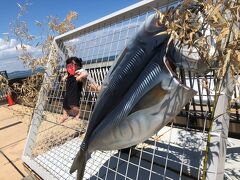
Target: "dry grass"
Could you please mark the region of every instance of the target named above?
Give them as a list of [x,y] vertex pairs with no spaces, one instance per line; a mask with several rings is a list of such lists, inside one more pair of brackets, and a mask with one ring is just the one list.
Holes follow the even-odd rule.
[[41,124],[38,130],[36,142],[33,149],[33,155],[36,156],[45,152],[51,149],[56,146],[59,146],[72,139],[76,137],[83,138],[83,135],[86,130],[87,126],[87,122],[83,120],[77,120],[73,118],[69,118],[68,120],[61,124],[59,124],[58,120],[60,117],[60,115],[47,112],[44,112],[45,115]]

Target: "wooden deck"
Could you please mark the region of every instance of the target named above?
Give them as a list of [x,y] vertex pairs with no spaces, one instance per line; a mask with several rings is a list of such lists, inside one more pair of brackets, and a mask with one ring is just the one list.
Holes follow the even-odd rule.
[[21,157],[25,143],[25,138],[26,140],[28,126],[30,121],[31,117],[30,109],[19,105],[15,105],[10,107],[6,105],[0,105],[0,179],[3,180],[10,180],[8,179],[17,180],[22,179],[23,177],[29,175],[24,167],[22,162]]

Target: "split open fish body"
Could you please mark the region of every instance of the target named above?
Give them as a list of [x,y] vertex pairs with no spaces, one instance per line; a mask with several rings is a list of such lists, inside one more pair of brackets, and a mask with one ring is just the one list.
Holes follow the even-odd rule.
[[85,148],[88,140],[90,136],[94,131],[97,126],[102,122],[104,117],[110,112],[111,112],[116,105],[120,103],[125,93],[126,93],[133,83],[141,73],[144,68],[149,62],[158,50],[158,47],[169,37],[165,35],[159,36],[155,36],[160,32],[164,31],[165,27],[162,25],[158,25],[158,14],[154,14],[148,18],[145,22],[139,29],[139,31],[133,39],[127,46],[122,53],[118,58],[115,63],[110,70],[105,80],[102,85],[102,89],[99,95],[92,114],[86,134],[83,145],[86,144],[81,148]]
[[71,167],[70,172],[71,173],[77,170],[77,179],[82,179],[84,174],[85,165],[89,154],[96,150],[114,150],[126,148],[139,143],[149,138],[179,113],[182,108],[194,95],[195,91],[181,84],[174,76],[166,62],[166,48],[168,40],[168,35],[157,35],[161,32],[165,30],[164,26],[158,24],[158,14],[149,17],[141,27],[139,31],[133,40],[129,44],[118,58],[115,63],[111,68],[103,84],[86,132],[85,137]]
[[154,56],[130,88],[124,95],[119,103],[104,119],[94,131],[89,139],[89,144],[88,151],[92,152],[96,150],[113,150],[126,148],[137,144],[146,140],[153,135],[174,118],[181,110],[184,105],[193,97],[196,92],[180,83],[173,75],[165,62],[165,56],[166,44],[159,47],[158,53]]

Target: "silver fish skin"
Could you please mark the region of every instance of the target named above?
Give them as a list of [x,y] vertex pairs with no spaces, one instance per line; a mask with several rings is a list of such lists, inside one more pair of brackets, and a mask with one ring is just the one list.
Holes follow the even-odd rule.
[[[152,90],[154,92],[158,91],[160,94],[159,100],[161,98],[163,99],[158,103],[153,106],[149,106],[145,108],[140,109],[130,114],[124,119],[121,121],[111,124],[98,134],[93,141],[94,142],[89,145],[89,149],[108,150],[123,149],[135,145],[144,141],[148,139],[155,134],[162,128],[170,122],[181,110],[189,101],[195,94],[196,92],[181,84],[179,82],[176,78],[173,78],[170,84],[172,90],[167,92],[163,97],[160,91],[166,91],[160,84],[154,87]],[[147,105],[153,103],[146,100],[142,100],[139,104]],[[146,96],[152,96],[150,91]]]
[[96,150],[113,150],[126,148],[137,144],[146,140],[153,135],[174,118],[196,93],[197,92],[183,85],[174,77],[165,61],[165,44],[159,50],[159,51],[146,67],[138,78],[124,96],[121,102],[115,107],[113,111],[108,114],[104,120],[96,129],[90,137],[88,151],[92,152]]
[[82,149],[86,148],[87,144],[88,138],[93,131],[99,124],[103,119],[121,100],[123,96],[142,71],[149,61],[153,57],[156,52],[158,47],[169,37],[166,35],[157,36],[158,33],[165,30],[165,26],[158,24],[159,18],[159,14],[154,14],[148,18],[145,22],[139,29],[139,31],[116,62],[116,63],[110,71],[106,79],[102,85],[102,89],[99,94],[98,99],[95,105],[88,127],[82,148]]

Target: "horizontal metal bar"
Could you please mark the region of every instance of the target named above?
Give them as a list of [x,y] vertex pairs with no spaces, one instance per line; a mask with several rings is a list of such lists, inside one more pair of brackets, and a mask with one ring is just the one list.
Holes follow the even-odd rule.
[[144,13],[148,11],[152,8],[157,8],[168,5],[171,5],[171,3],[178,2],[177,0],[144,0],[140,2],[130,6],[103,17],[97,20],[91,22],[87,24],[73,30],[67,32],[56,37],[55,38],[55,42],[62,41],[66,41],[72,39],[72,37],[75,37],[88,32],[92,31],[101,27],[106,26],[125,19]]
[[26,156],[23,155],[22,158],[23,162],[27,164],[34,172],[37,172],[35,173],[41,177],[41,178],[51,180],[58,180],[55,177],[44,168],[32,159],[30,157]]

